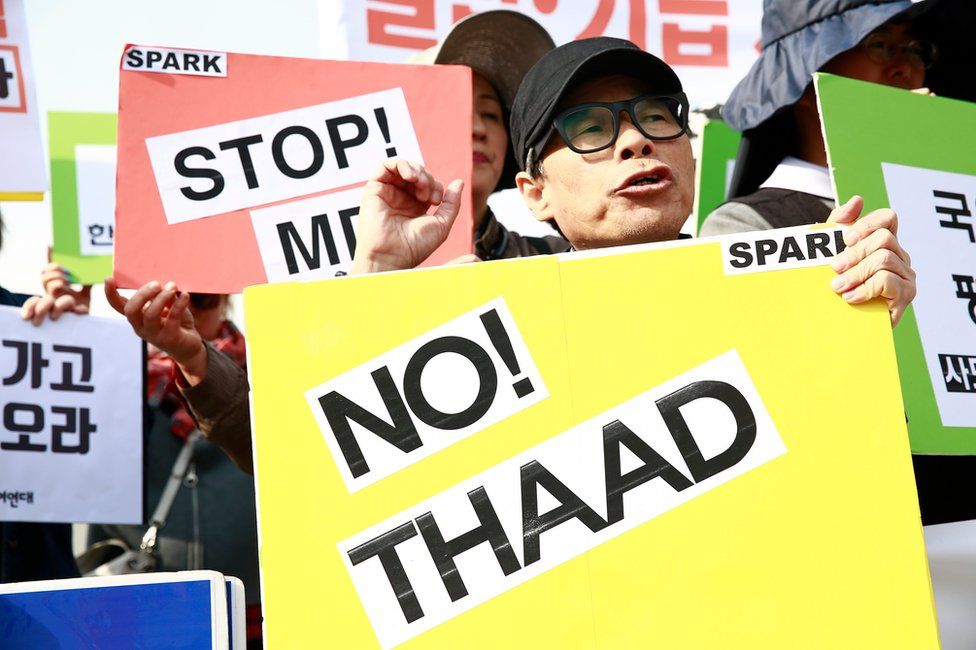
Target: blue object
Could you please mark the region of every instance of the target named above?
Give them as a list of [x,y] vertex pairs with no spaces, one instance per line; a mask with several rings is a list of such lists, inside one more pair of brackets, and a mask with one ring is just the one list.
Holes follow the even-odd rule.
[[211,582],[206,580],[153,583],[0,594],[0,647],[4,650],[52,650],[65,648],[90,649],[132,649],[179,648],[212,650],[214,641],[212,621]]

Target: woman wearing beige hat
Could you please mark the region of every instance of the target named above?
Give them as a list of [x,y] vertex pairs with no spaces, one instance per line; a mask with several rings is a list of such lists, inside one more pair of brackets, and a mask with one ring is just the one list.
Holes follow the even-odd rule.
[[514,178],[518,168],[512,156],[507,126],[510,107],[523,76],[540,57],[554,47],[553,41],[544,28],[528,16],[514,11],[494,10],[471,15],[455,23],[439,44],[412,57],[410,63],[465,65],[472,69],[473,97],[472,141],[473,153],[472,190],[475,253],[482,261],[563,252],[569,249],[569,244],[561,236],[524,237],[505,228],[496,218],[488,204],[488,197],[495,191],[515,187]]

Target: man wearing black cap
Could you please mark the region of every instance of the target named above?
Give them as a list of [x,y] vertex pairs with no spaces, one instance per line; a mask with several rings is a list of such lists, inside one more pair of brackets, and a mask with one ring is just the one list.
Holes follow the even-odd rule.
[[[547,53],[526,75],[513,104],[510,129],[515,156],[522,170],[515,179],[523,198],[537,219],[554,222],[577,250],[676,239],[693,203],[693,162],[687,130],[687,103],[676,75],[664,62],[621,39],[603,37],[570,42]],[[360,273],[410,268],[420,263],[445,239],[460,206],[462,182],[454,179],[446,188],[418,164],[390,158],[366,185],[359,219],[358,246],[351,272]],[[894,324],[915,295],[914,271],[895,237],[897,218],[891,210],[879,210],[859,219],[846,235],[848,249],[833,261],[838,274],[830,286],[852,304],[884,297]],[[850,223],[859,217],[863,202],[856,197],[830,214],[832,223]]]

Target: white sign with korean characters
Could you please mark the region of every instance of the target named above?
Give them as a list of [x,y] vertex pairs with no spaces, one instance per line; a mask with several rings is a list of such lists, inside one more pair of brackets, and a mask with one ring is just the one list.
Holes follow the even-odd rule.
[[0,470],[0,521],[49,522],[86,522],[140,524],[143,520],[143,434],[144,368],[142,344],[124,320],[65,314],[57,321],[45,321],[39,328],[21,319],[18,308],[1,307],[0,312]]
[[976,176],[886,163],[881,163],[890,205],[899,215],[899,240],[912,257],[912,265],[917,274],[918,293],[913,303],[923,350],[942,424],[948,427],[976,427]]

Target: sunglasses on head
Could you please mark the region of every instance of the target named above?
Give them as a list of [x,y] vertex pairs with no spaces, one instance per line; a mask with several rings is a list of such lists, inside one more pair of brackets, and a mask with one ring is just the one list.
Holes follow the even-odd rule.
[[625,112],[639,132],[650,140],[661,141],[675,139],[687,133],[688,101],[684,93],[677,93],[643,95],[629,100],[609,103],[593,102],[570,107],[554,117],[553,126],[567,146],[578,154],[592,153],[608,148],[614,144],[620,132],[620,113]]

